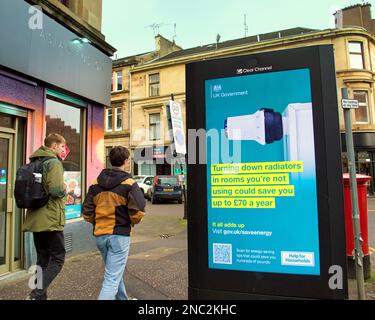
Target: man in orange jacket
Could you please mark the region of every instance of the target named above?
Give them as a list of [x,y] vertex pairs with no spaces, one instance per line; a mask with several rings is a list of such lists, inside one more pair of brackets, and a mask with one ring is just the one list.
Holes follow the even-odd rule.
[[110,162],[114,168],[103,170],[94,184],[90,187],[83,205],[83,216],[86,221],[92,223],[94,227],[94,235],[96,239],[97,246],[101,253],[105,264],[105,271],[102,289],[99,296],[99,300],[128,300],[123,277],[129,251],[131,230],[134,225],[139,223],[143,218],[145,214],[145,199],[137,183],[132,179],[130,174],[125,171],[125,167],[130,155],[129,151],[124,147],[114,147],[110,153]]

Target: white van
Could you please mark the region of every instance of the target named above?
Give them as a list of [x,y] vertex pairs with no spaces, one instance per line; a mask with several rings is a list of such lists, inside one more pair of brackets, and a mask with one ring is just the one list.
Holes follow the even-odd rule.
[[133,178],[138,184],[146,199],[147,198],[148,198],[150,194],[149,189],[152,187],[154,176],[142,175],[137,175],[139,176],[134,176]]

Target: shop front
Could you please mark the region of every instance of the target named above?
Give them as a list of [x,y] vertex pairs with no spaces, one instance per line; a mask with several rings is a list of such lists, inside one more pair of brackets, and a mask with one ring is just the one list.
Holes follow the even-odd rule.
[[181,162],[183,167],[183,172],[186,174],[185,158],[174,157],[171,151],[171,146],[155,146],[149,147],[137,148],[133,150],[133,157],[134,161],[133,166],[134,170],[133,175],[149,175],[153,176],[160,175],[181,175]]
[[154,176],[159,175],[172,175],[172,156],[170,150],[167,146],[155,146],[151,147],[140,148],[134,149],[134,157],[133,155],[134,163],[133,167],[134,169],[134,175],[150,175]]
[[[354,144],[355,152],[356,165],[357,173],[367,175],[372,177],[371,181],[368,184],[367,190],[369,195],[375,195],[375,180],[374,182],[375,174],[375,133],[366,132],[368,133],[353,133]],[[341,134],[342,150],[342,154],[343,172],[348,174],[348,160],[346,148],[346,141],[345,134]]]
[[[63,162],[65,186],[67,195],[66,210],[65,245],[68,253],[73,255],[95,249],[91,226],[83,221],[81,208],[85,193],[91,183],[104,166],[104,106],[110,105],[111,61],[108,55],[88,43],[74,43],[78,36],[43,13],[43,28],[39,30],[31,30],[28,26],[30,4],[21,0],[2,0],[0,14],[0,39],[2,46],[0,53],[0,277],[20,269],[27,269],[36,262],[32,234],[27,233],[23,234],[21,230],[25,213],[16,207],[13,196],[13,188],[16,170],[27,161],[33,151],[40,147],[48,133],[58,133],[65,137],[70,152]],[[6,30],[13,30],[13,36],[9,37]]]

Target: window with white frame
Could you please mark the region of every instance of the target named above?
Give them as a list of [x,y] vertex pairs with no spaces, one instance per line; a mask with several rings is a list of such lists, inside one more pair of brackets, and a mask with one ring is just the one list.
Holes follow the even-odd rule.
[[122,91],[123,89],[123,80],[122,71],[116,73],[117,85],[117,91]]
[[112,82],[111,91],[113,92],[122,91],[123,89],[123,78],[122,71],[117,71],[112,74]]
[[115,112],[115,131],[120,131],[122,130],[123,122],[123,118],[122,107],[116,107],[114,108]]
[[160,113],[149,114],[149,140],[152,141],[156,140],[160,140],[161,136],[161,130],[160,117]]
[[357,69],[364,69],[364,68],[363,47],[362,42],[351,41],[350,43],[349,41],[349,52],[350,64],[350,68]]
[[368,95],[367,91],[354,91],[353,96],[354,100],[358,100],[359,104],[359,108],[355,110],[355,119],[356,123],[361,124],[365,124],[369,123],[369,116],[368,99]]
[[149,75],[149,93],[150,97],[159,96],[160,92],[160,77],[159,73],[157,74],[153,74]]
[[112,108],[106,108],[105,116],[106,120],[106,131],[109,132],[113,131],[113,115]]

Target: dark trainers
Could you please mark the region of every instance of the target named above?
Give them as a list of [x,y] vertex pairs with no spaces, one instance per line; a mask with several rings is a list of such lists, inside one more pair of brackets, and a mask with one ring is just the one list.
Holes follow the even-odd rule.
[[31,295],[30,293],[25,299],[26,300],[42,300],[40,301],[46,300],[50,300],[46,298],[48,297],[46,296],[40,298],[36,298],[36,297]]

